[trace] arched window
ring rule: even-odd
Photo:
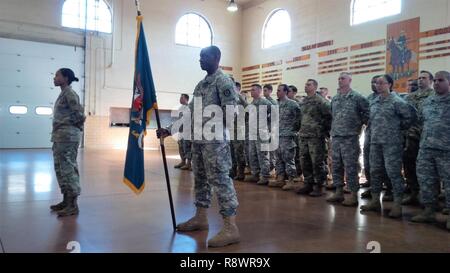
[[[84,29],[101,32],[108,33],[112,33],[112,14],[110,9],[107,3],[103,0],[66,0],[63,5],[62,14],[62,26],[72,28]]]
[[[350,23],[352,26],[355,25],[389,16],[396,15],[401,13],[402,4],[402,0],[352,0],[351,4],[350,17]]]
[[[197,14],[193,13],[187,13],[181,17],[178,21],[176,25],[175,40],[176,44],[189,46],[196,47],[206,47],[212,45],[213,36],[211,27],[205,18]]]
[[[265,23],[263,28],[262,39],[262,48],[266,49],[279,44],[287,43],[291,41],[291,22],[289,14],[286,10],[282,9],[277,9],[270,13]]]

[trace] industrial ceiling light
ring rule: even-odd
[[[236,12],[238,9],[238,7],[234,0],[230,0],[230,2],[227,8],[228,11],[231,12]]]

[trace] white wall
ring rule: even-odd
[[[240,77],[241,12],[231,13],[226,11],[226,0],[141,0],[141,6],[155,85],[158,95],[159,109],[171,109],[178,106],[179,93],[192,93],[195,86],[205,75],[198,64],[200,48],[175,45],[175,27],[178,19],[187,12],[195,12],[201,14],[210,22],[214,36],[214,43],[222,49],[222,65],[233,67],[233,73],[236,77]],[[108,121],[109,107],[130,107],[131,100],[136,30],[136,12],[134,0],[108,0],[114,12],[114,47],[112,47],[112,36],[106,34],[88,33],[86,41],[86,110],[89,115],[88,119],[98,119],[89,124],[102,124]],[[61,27],[61,16],[63,0],[0,0],[0,37],[82,46],[85,44],[83,31]],[[87,128],[86,137],[92,137],[90,141],[86,141],[86,146],[109,143],[95,135],[100,132],[91,133]],[[102,133],[106,138],[109,134],[121,129],[111,129],[114,131]],[[109,130],[107,126],[101,126],[102,130]]]
[[[355,26],[350,26],[350,0],[269,0],[257,6],[244,10],[243,15],[242,52],[242,67],[265,63],[277,60],[284,60],[305,54],[302,50],[302,46],[309,45],[329,40],[334,40],[334,45],[306,52],[311,54],[312,59],[310,68],[288,71],[283,73],[283,80],[290,84],[296,84],[302,91],[306,79],[310,77],[318,79],[321,86],[327,86],[334,95],[336,91],[338,73],[317,75],[317,52],[386,38],[387,25],[396,22],[421,16],[421,31],[446,27],[450,25],[450,0],[403,0],[402,14],[389,17]],[[270,49],[261,49],[262,28],[267,17],[275,8],[283,8],[290,12],[292,28],[292,39],[291,43]],[[425,60],[420,61],[420,68],[435,71],[439,69],[450,70],[450,57],[437,59]],[[369,84],[372,74],[354,75],[353,87],[363,93],[369,94]],[[439,39],[449,39],[450,35],[442,35]],[[330,59],[336,58],[330,55]]]

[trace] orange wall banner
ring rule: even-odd
[[[408,79],[418,77],[419,62],[420,28],[420,17],[408,20],[391,24],[387,26],[387,36],[386,45],[387,49],[386,54],[386,72],[392,76],[395,81],[394,89],[399,92],[406,92],[407,82]]]

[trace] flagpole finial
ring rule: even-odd
[[[141,14],[141,9],[139,0],[135,0],[135,3],[137,11],[138,16],[142,15]]]

